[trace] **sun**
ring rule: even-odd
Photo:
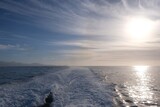
[[[128,37],[132,40],[136,42],[138,42],[143,41],[148,39],[149,37],[153,32],[154,25],[152,20],[148,19],[143,17],[144,18],[140,17],[133,17],[135,18],[130,18],[127,22],[125,29]]]

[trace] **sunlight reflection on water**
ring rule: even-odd
[[[150,76],[148,72],[149,66],[134,66],[133,69],[136,73],[135,74],[136,79],[136,83],[135,85],[131,85],[131,84],[127,86],[127,89],[130,97],[132,97],[134,102],[134,103],[138,104],[136,103],[149,104],[147,105],[151,104],[152,105],[156,103],[153,102],[153,98],[154,94],[150,88]]]

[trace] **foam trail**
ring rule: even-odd
[[[51,104],[51,106],[58,107],[73,107],[80,106],[87,107],[85,106],[100,107],[107,107],[113,106],[112,93],[112,86],[111,86],[102,80],[99,76],[94,74],[90,69],[83,67],[71,67],[57,72],[55,72],[46,74],[46,75],[36,77],[27,82],[23,83],[15,83],[1,86],[0,89],[0,97],[1,95],[0,102],[0,106],[3,107],[8,107],[6,106],[15,107],[35,107],[43,105],[45,103],[45,99],[51,91],[53,96],[54,100]]]

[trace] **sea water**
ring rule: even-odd
[[[160,106],[160,67],[141,66],[127,67],[57,67],[51,66],[53,67],[0,67],[0,107],[42,107],[45,103],[45,99],[49,93],[52,93],[53,101],[50,105],[52,107],[119,107],[124,106],[128,107],[133,106],[143,107],[150,106],[155,107]]]

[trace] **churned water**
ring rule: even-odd
[[[0,67],[0,107],[44,107],[46,98],[49,94],[53,97],[49,106],[58,107],[116,107],[123,106],[129,107],[134,106],[143,107],[150,106],[155,107],[160,106],[160,67],[138,66],[132,67]]]

